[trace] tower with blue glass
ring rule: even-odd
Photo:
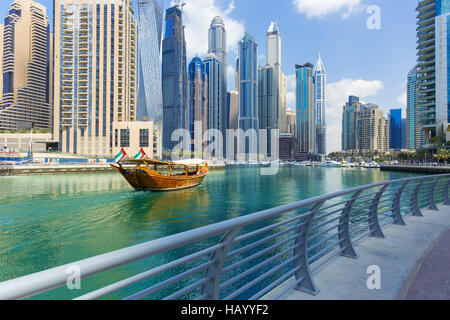
[[[314,99],[313,70],[314,66],[310,63],[303,65],[296,65],[296,105],[297,111],[296,113],[297,117],[296,121],[297,125],[297,129],[296,131],[297,135],[299,152],[304,153],[313,154],[315,146],[315,134]]]
[[[389,143],[390,149],[398,150],[402,149],[402,109],[391,109],[389,113],[389,123],[390,127],[389,134]]]
[[[182,24],[182,12],[178,5],[166,10],[166,20],[165,33],[162,48],[162,81],[163,103],[163,150],[170,151],[180,142],[171,140],[173,132],[178,129],[183,129],[187,128],[187,77],[186,46],[184,32],[184,27]]]

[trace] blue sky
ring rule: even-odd
[[[349,94],[360,95],[363,101],[378,104],[386,113],[391,108],[405,108],[406,77],[408,72],[414,66],[416,57],[416,0],[237,0],[186,0],[185,13],[186,34],[189,59],[196,55],[204,58],[207,48],[207,29],[212,18],[216,15],[224,16],[228,35],[229,59],[229,89],[234,90],[233,66],[236,55],[237,42],[246,30],[252,33],[258,44],[259,63],[265,64],[266,48],[266,33],[271,21],[276,21],[283,38],[283,71],[288,77],[288,107],[294,107],[295,99],[295,64],[315,63],[320,52],[326,68],[328,79],[328,101],[327,110],[328,132],[328,152],[340,150],[341,120],[342,106]],[[381,15],[381,30],[368,30],[366,23],[370,16],[367,12],[367,7],[372,5],[379,6]],[[12,1],[1,1],[0,11],[4,17]],[[42,0],[39,2],[47,6],[50,19],[52,14],[53,0]],[[170,6],[170,0],[165,0],[165,7]]]

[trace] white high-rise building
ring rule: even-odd
[[[282,134],[287,132],[286,113],[286,77],[282,71],[282,40],[281,35],[275,22],[271,22],[269,29],[267,33],[267,66],[274,68],[274,77],[275,83],[273,84],[276,89],[277,95],[276,99],[277,103],[276,107],[278,116],[278,128]]]
[[[315,116],[315,133],[316,137],[315,142],[315,154],[326,155],[326,89],[327,81],[326,72],[320,54],[314,69],[314,94]]]

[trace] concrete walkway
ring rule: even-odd
[[[286,300],[377,300],[384,299],[388,300],[401,299],[450,299],[450,207],[440,206],[440,211],[434,211],[422,210],[425,217],[406,217],[407,226],[392,225],[384,229],[385,239],[371,238],[362,241],[354,247],[360,259],[351,259],[340,256],[328,263],[313,276],[317,287],[320,291],[318,295],[314,296],[295,290],[288,291],[281,299]],[[367,283],[373,272],[367,273],[369,266],[378,266],[380,271],[380,289],[369,289]],[[268,299],[284,288],[282,285],[263,298]]]

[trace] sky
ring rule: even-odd
[[[295,110],[295,65],[310,62],[315,64],[320,53],[326,69],[328,79],[327,92],[327,152],[339,151],[341,147],[342,107],[350,95],[359,96],[363,102],[378,104],[387,117],[388,109],[403,108],[403,117],[406,117],[406,85],[408,72],[414,67],[416,59],[416,14],[417,0],[229,0],[185,0],[184,13],[188,58],[188,62],[197,55],[202,58],[206,56],[208,43],[208,28],[213,17],[220,14],[224,19],[227,32],[228,50],[228,90],[234,90],[234,62],[237,56],[237,44],[247,30],[255,37],[258,44],[258,62],[262,65],[266,64],[266,34],[272,20],[277,22],[282,38],[282,69],[288,78],[287,95],[287,107]],[[48,9],[48,15],[52,22],[53,0],[40,0]],[[0,14],[6,15],[11,1],[2,0],[0,6]],[[164,0],[166,9],[173,1]]]

